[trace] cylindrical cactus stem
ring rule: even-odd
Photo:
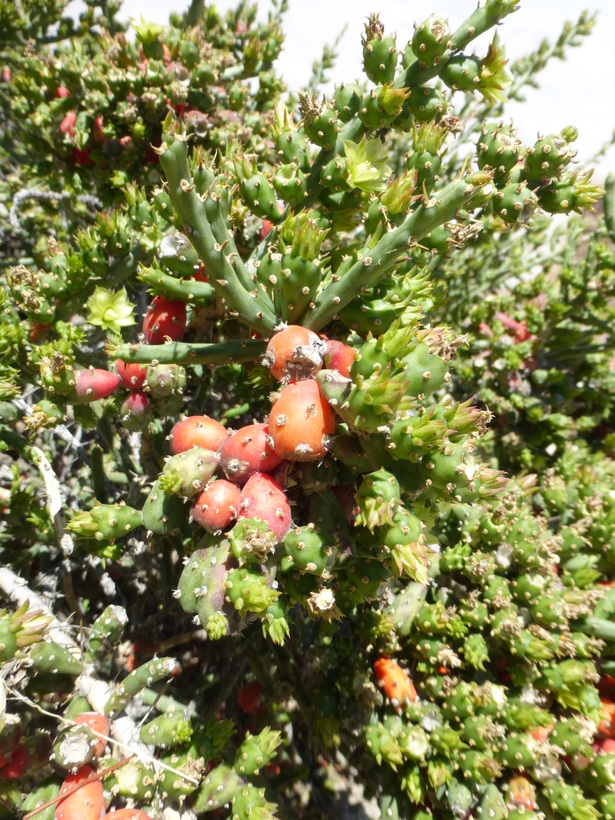
[[[586,634],[591,635],[609,643],[615,642],[615,623],[610,619],[591,617],[586,618],[574,624],[574,629]]]
[[[438,64],[425,65],[418,59],[410,63],[407,68],[398,75],[394,83],[395,88],[424,85],[428,80],[438,75],[443,67],[453,55],[462,50],[480,35],[492,28],[504,18],[516,10],[518,6],[519,0],[489,0],[473,11],[450,37],[449,46],[439,58]]]
[[[152,268],[140,268],[138,275],[139,279],[149,285],[157,292],[176,300],[183,301],[189,304],[199,306],[205,306],[210,304],[214,295],[214,290],[208,283],[192,279],[179,279],[160,270]]]
[[[166,134],[160,156],[160,163],[167,178],[170,196],[174,207],[186,225],[192,228],[191,241],[211,275],[212,286],[217,294],[225,299],[230,309],[238,312],[245,321],[258,330],[270,332],[277,323],[271,301],[264,291],[259,291],[236,250],[231,234],[227,231],[223,242],[220,236],[215,236],[207,216],[205,204],[195,189],[188,165],[188,152],[185,140]]]
[[[29,656],[33,668],[38,672],[65,675],[79,675],[83,670],[83,665],[79,658],[75,657],[66,647],[62,646],[51,640],[45,640],[34,645],[30,651]]]
[[[192,724],[186,717],[185,713],[181,711],[174,711],[168,714],[162,714],[142,726],[140,730],[140,738],[145,743],[167,748],[183,745],[190,742],[193,732]]]
[[[281,733],[267,727],[255,736],[248,731],[237,753],[234,765],[235,770],[238,774],[245,775],[257,774],[262,768],[269,764],[276,754],[277,749],[281,742]]]
[[[206,812],[212,811],[223,806],[230,801],[235,794],[239,793],[245,782],[231,767],[221,763],[207,775],[200,787],[192,808],[196,815]]]
[[[118,714],[131,699],[147,686],[171,676],[179,671],[179,665],[175,658],[166,657],[152,660],[142,665],[132,672],[120,683],[116,686],[115,691],[105,704],[104,713],[110,717]]]
[[[114,605],[109,605],[94,622],[89,632],[89,638],[85,658],[86,662],[90,663],[105,657],[119,639],[128,621],[126,610],[122,607]]]
[[[222,343],[183,343],[177,342],[160,345],[138,345],[126,344],[108,347],[110,354],[126,362],[146,364],[152,363],[163,364],[193,365],[200,364],[212,365],[256,361],[260,359],[266,348],[266,342],[258,340],[232,340]]]
[[[366,248],[356,261],[348,263],[349,267],[323,288],[302,320],[303,325],[314,330],[319,330],[335,317],[362,289],[371,287],[378,282],[404,252],[437,227],[454,218],[459,209],[465,205],[490,181],[491,175],[479,172],[452,182],[436,194],[428,204],[421,205],[409,214],[398,228],[385,234],[372,249]]]
[[[75,535],[75,537],[92,538],[99,541],[106,540],[113,541],[127,534],[142,523],[142,516],[140,512],[122,503],[116,504],[100,504],[87,511],[78,512],[67,525],[67,529],[71,530]]]

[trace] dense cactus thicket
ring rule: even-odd
[[[351,810],[388,819],[590,820],[615,817],[615,347],[613,343],[615,195],[608,185],[602,218],[583,216],[604,194],[575,160],[573,125],[523,145],[505,111],[553,55],[561,58],[592,29],[586,14],[522,61],[509,65],[500,37],[519,0],[486,0],[464,21],[431,16],[396,36],[374,12],[362,33],[364,76],[321,93],[335,56],[326,49],[303,93],[289,94],[276,71],[286,3],[276,2],[264,18],[245,2],[226,15],[197,1],[164,26],[120,23],[116,3],[91,1],[79,23],[63,16],[65,3],[0,4],[0,239],[0,593],[0,817],[74,818],[329,817]],[[475,52],[475,39],[488,31],[491,45]]]

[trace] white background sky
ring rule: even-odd
[[[508,110],[522,139],[532,144],[538,130],[542,133],[559,132],[567,123],[576,125],[580,132],[577,144],[579,160],[586,161],[610,139],[615,129],[615,63],[613,59],[615,28],[615,0],[522,0],[519,10],[505,19],[500,28],[500,35],[510,58],[514,59],[537,47],[543,38],[555,40],[566,20],[576,20],[584,9],[598,13],[598,21],[591,36],[585,39],[580,48],[570,49],[567,62],[554,61],[537,77],[541,88],[528,90],[526,104],[509,104]],[[413,24],[432,13],[447,17],[453,30],[475,9],[476,0],[434,0],[427,2],[408,0],[289,0],[289,10],[285,16],[286,43],[277,67],[290,89],[299,90],[310,77],[312,61],[321,55],[325,43],[332,44],[344,26],[348,27],[339,47],[339,59],[332,75],[336,81],[357,79],[361,71],[361,36],[366,17],[371,12],[378,11],[387,32],[397,32],[398,47],[402,47],[412,34]],[[190,0],[124,0],[122,16],[126,18],[145,18],[154,22],[167,22],[170,11],[180,11],[188,7]],[[597,178],[602,179],[611,171],[615,171],[615,149],[611,148],[597,167]],[[236,7],[236,0],[219,0],[216,4],[221,11]],[[269,7],[267,0],[259,0],[260,16],[265,15]],[[481,57],[487,51],[485,43],[476,49]]]

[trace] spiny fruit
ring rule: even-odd
[[[145,382],[147,374],[147,368],[141,364],[135,363],[127,363],[119,359],[116,364],[116,369],[123,385],[127,389],[131,391],[141,391]]]
[[[105,815],[105,803],[102,782],[98,780],[94,780],[82,786],[57,804],[55,816],[56,820],[95,820]],[[95,773],[90,766],[84,765],[74,774],[69,774],[62,784],[60,794],[87,780]]]
[[[290,325],[285,327],[273,336],[267,346],[263,361],[270,369],[275,378],[281,381],[292,382],[307,378],[322,367],[323,343],[316,333],[306,328],[295,325]]]
[[[163,344],[166,338],[177,341],[183,338],[186,328],[186,306],[184,302],[170,300],[157,295],[152,301],[143,320],[143,333],[147,341],[151,344]]]
[[[269,472],[279,465],[282,459],[273,449],[273,443],[269,433],[267,424],[261,423],[256,423],[244,427],[227,437],[219,449],[220,465],[228,479],[240,483],[245,483],[251,475],[257,472]]]
[[[188,416],[175,424],[169,435],[171,453],[175,455],[195,447],[202,447],[216,452],[229,436],[229,431],[219,422],[207,416]]]
[[[121,380],[119,375],[115,374],[103,369],[89,368],[88,370],[75,371],[75,384],[74,391],[76,396],[83,401],[90,402],[96,401],[106,397],[113,393],[119,385]]]
[[[241,490],[237,484],[224,479],[220,479],[210,483],[200,494],[192,506],[190,514],[195,521],[209,531],[216,532],[225,530],[237,516],[240,500]]]
[[[374,663],[373,667],[380,684],[386,696],[397,709],[407,702],[414,702],[417,698],[417,694],[413,684],[406,672],[393,660],[387,657],[381,656]]]
[[[328,439],[335,431],[335,417],[332,409],[321,393],[316,381],[309,379],[284,386],[272,408],[269,418],[269,432],[273,441],[275,452],[284,459],[291,461],[310,461],[319,460],[325,456],[328,450]]]
[[[241,493],[238,515],[239,518],[257,518],[265,522],[275,534],[280,542],[291,527],[291,514],[288,500],[282,488],[269,476],[263,473],[255,473],[247,481]]]

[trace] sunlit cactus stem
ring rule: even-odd
[[[385,234],[373,248],[365,247],[357,261],[350,261],[344,270],[339,269],[335,280],[327,284],[316,298],[313,307],[305,314],[302,324],[314,330],[319,330],[332,320],[336,314],[352,300],[360,290],[375,285],[395,263],[402,254],[414,246],[433,229],[454,218],[459,209],[471,201],[472,197],[478,194],[486,195],[484,188],[491,179],[490,174],[478,172],[463,179],[456,180],[437,192],[429,203],[420,205],[410,213],[398,228]]]
[[[190,240],[211,275],[211,284],[218,295],[224,298],[231,310],[236,312],[249,324],[256,329],[269,333],[277,323],[272,305],[266,293],[256,287],[238,253],[230,231],[222,242],[214,234],[206,213],[206,204],[197,192],[188,165],[188,152],[186,140],[166,134],[160,156],[160,163],[167,178],[171,200],[182,220],[190,229]],[[212,199],[214,191],[204,194]]]
[[[246,362],[257,361],[266,350],[266,343],[259,340],[231,340],[226,342],[216,343],[183,343],[177,342],[160,345],[127,345],[109,346],[109,354],[128,363],[151,364],[149,363],[188,365],[204,364],[209,365],[227,364],[233,362]]]

